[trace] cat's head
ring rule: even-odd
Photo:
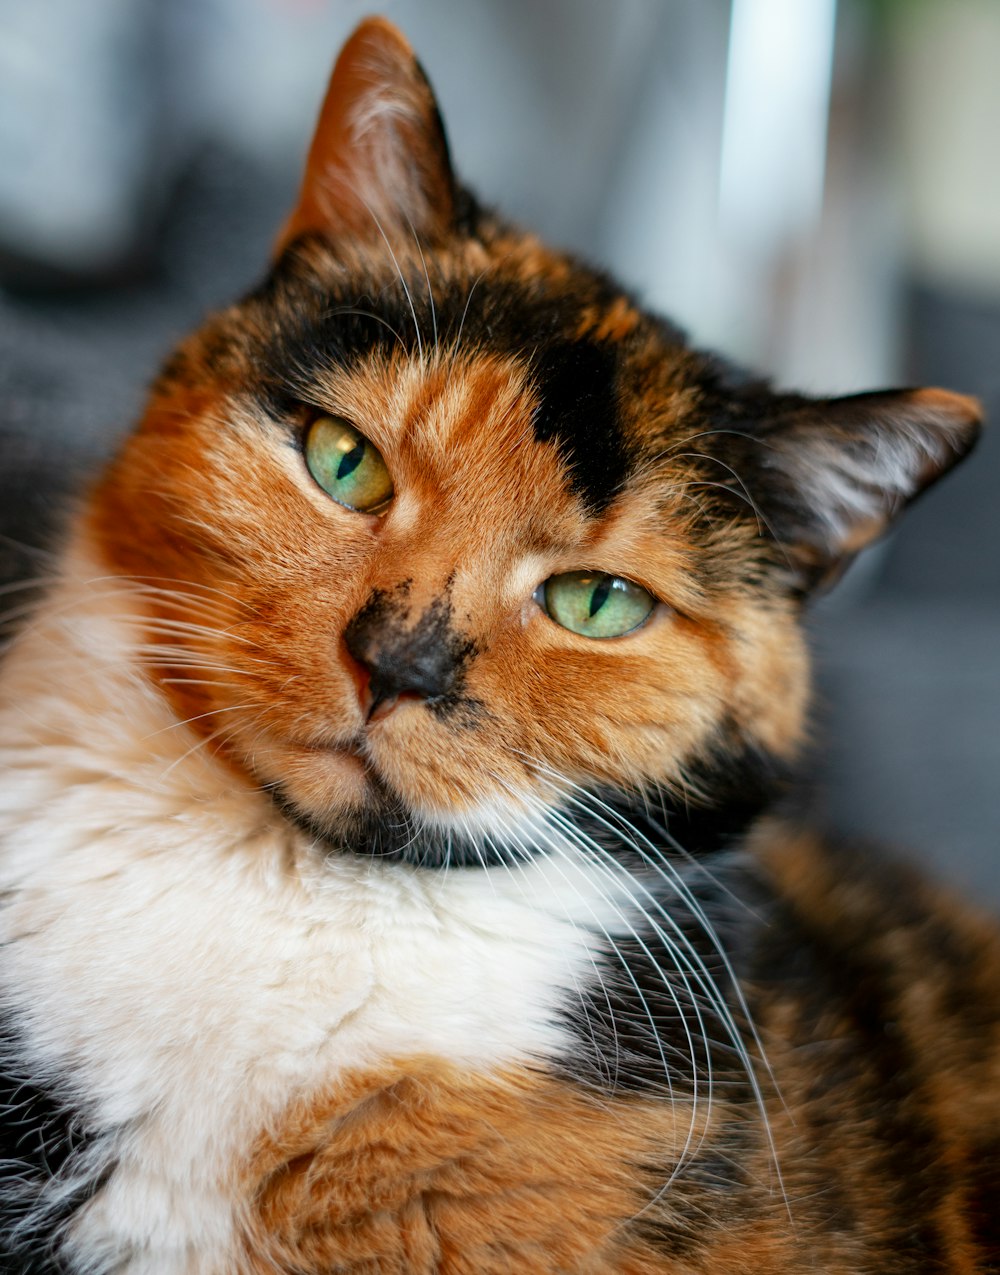
[[[941,390],[907,390],[819,400],[774,392],[687,346],[675,328],[644,311],[610,279],[484,212],[455,181],[435,100],[406,41],[383,20],[360,26],[337,61],[297,205],[280,238],[271,274],[245,301],[210,320],[166,365],[142,423],[96,491],[89,523],[113,569],[144,582],[159,659],[151,671],[177,710],[246,778],[271,790],[289,814],[333,843],[426,857],[472,857],[546,838],[543,811],[572,808],[579,790],[660,795],[691,809],[750,811],[801,743],[809,674],[798,620],[803,597],[880,532],[903,506],[965,453],[978,432],[977,404]]]

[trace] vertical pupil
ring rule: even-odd
[[[363,457],[366,444],[363,439],[359,439],[353,448],[343,456],[338,466],[336,476],[337,480],[341,480],[347,477],[358,467]]]
[[[612,583],[610,577],[604,577],[596,587],[591,595],[588,618],[592,618],[604,605],[611,591]]]

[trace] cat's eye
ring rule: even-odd
[[[552,576],[541,586],[539,599],[548,615],[559,625],[575,633],[592,638],[610,638],[622,636],[640,627],[651,615],[657,604],[655,598],[641,586],[623,578],[593,571],[575,571]]]
[[[321,415],[312,422],[306,435],[304,448],[306,464],[314,480],[333,500],[352,510],[371,513],[379,512],[393,496],[393,484],[384,460],[376,448],[349,422],[338,416]]]

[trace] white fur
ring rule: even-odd
[[[230,1271],[238,1204],[235,1169],[257,1135],[297,1096],[332,1081],[340,1071],[423,1053],[482,1069],[549,1055],[566,1043],[554,1012],[564,995],[587,980],[601,926],[620,930],[628,896],[624,882],[614,901],[609,873],[560,856],[511,869],[430,872],[352,857],[324,858],[276,813],[267,799],[215,761],[133,663],[130,649],[139,636],[132,594],[78,554],[33,626],[21,635],[0,671],[0,893],[0,988],[29,1026],[28,1041],[39,1074],[66,1075],[121,1165],[72,1226],[69,1249],[78,1268],[163,1274]]]

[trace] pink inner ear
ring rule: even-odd
[[[335,66],[310,148],[298,204],[277,239],[276,256],[300,235],[313,231],[334,239],[344,236],[373,240],[418,234],[422,239],[437,239],[449,229],[454,216],[454,187],[447,147],[434,95],[405,37],[386,19],[373,18],[363,21],[344,46]]]

